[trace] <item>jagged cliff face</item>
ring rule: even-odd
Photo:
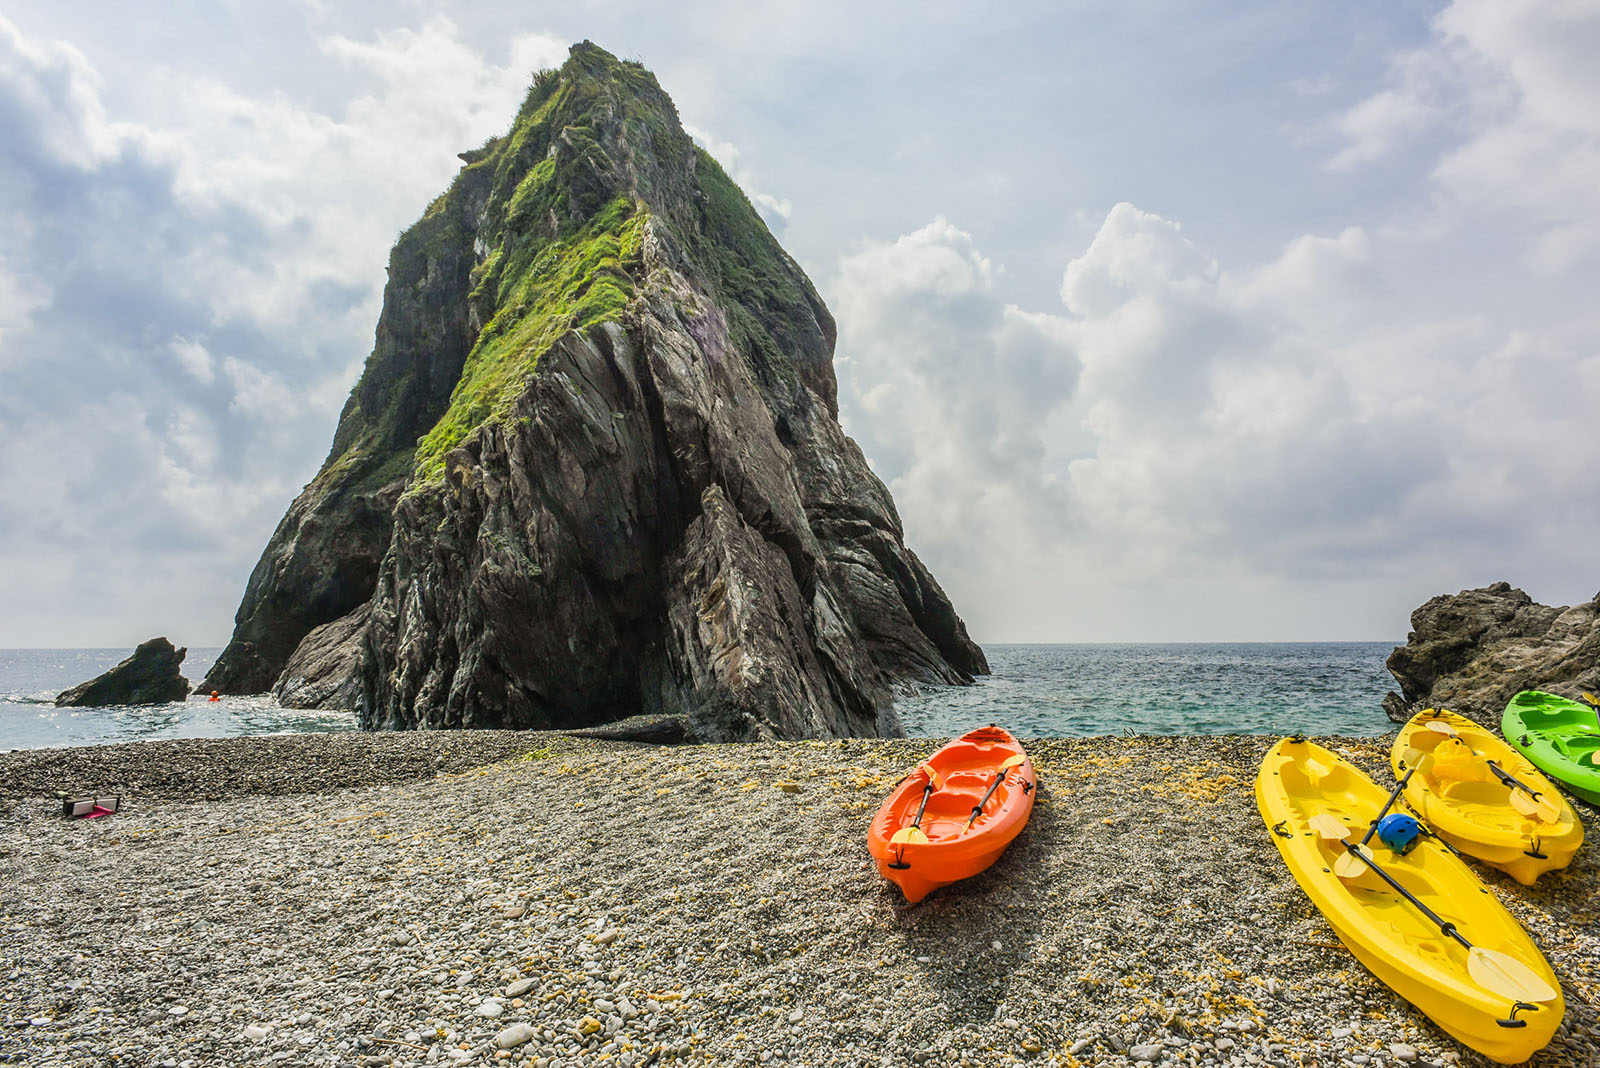
[[[234,639],[204,686],[242,691],[274,685],[286,704],[355,703],[366,726],[575,727],[644,712],[684,712],[704,739],[894,733],[890,688],[897,679],[958,683],[988,668],[934,579],[907,548],[888,492],[838,425],[832,359],[834,323],[813,288],[716,163],[690,142],[666,96],[646,71],[584,43],[560,70],[539,75],[510,133],[469,154],[455,184],[396,245],[374,353],[342,416],[328,464],[290,509],[250,580]]]

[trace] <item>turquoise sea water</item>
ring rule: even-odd
[[[934,687],[901,698],[897,705],[907,733],[916,736],[952,736],[983,724],[998,723],[1022,737],[1110,734],[1291,733],[1375,735],[1392,729],[1379,706],[1384,693],[1395,686],[1382,664],[1396,643],[1329,643],[994,645],[984,647],[994,673],[970,687]],[[0,650],[0,750],[188,737],[228,737],[291,732],[355,730],[352,713],[281,709],[268,697],[229,697],[213,703],[195,694],[185,703],[143,707],[59,709],[52,704],[55,694],[99,674],[127,655],[129,650],[75,649],[71,650]],[[191,649],[183,665],[186,677],[198,682],[221,650]]]
[[[1286,733],[1377,735],[1394,728],[1381,709],[1382,697],[1397,685],[1383,665],[1396,642],[1293,643],[985,645],[992,673],[971,687],[929,689],[896,703],[908,735],[949,737],[984,724],[999,723],[1021,737],[1138,733],[1153,734]]]

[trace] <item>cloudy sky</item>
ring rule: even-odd
[[[695,136],[723,161],[822,291],[838,319],[842,416],[897,499],[909,536],[981,641],[1398,639],[1425,598],[1506,578],[1549,604],[1589,599],[1600,576],[1600,0],[1121,0],[1058,2],[559,3],[172,2],[152,11],[106,0],[0,6],[0,646],[126,646],[158,632],[190,646],[222,645],[250,569],[279,517],[324,457],[340,407],[372,343],[388,248],[460,166],[454,154],[507,127],[534,69],[557,64],[584,37],[653,69]]]

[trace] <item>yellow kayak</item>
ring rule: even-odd
[[[1259,809],[1289,870],[1344,943],[1362,964],[1456,1039],[1500,1063],[1521,1063],[1547,1044],[1562,1020],[1565,1002],[1552,970],[1527,933],[1460,860],[1436,839],[1424,834],[1402,855],[1377,839],[1360,843],[1388,795],[1347,761],[1325,748],[1303,739],[1283,739],[1267,754],[1257,775],[1256,792]]]
[[[1421,754],[1403,794],[1410,805],[1433,830],[1455,848],[1503,870],[1524,885],[1531,885],[1544,872],[1566,867],[1583,841],[1583,825],[1563,795],[1533,764],[1489,730],[1464,717],[1443,710],[1427,709],[1414,716],[1399,732],[1390,755],[1397,779],[1410,771],[1406,753]]]

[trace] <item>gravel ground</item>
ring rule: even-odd
[[[0,899],[0,1062],[33,1065],[590,1065],[705,1064],[842,1065],[1305,1065],[1488,1064],[1449,1038],[1355,963],[1288,875],[1255,811],[1252,779],[1269,737],[1032,740],[1041,789],[1031,824],[991,870],[910,907],[875,871],[864,848],[867,821],[898,778],[939,743],[921,739],[660,748],[526,733],[426,732],[174,742],[0,754]],[[1480,874],[1543,946],[1567,993],[1567,1020],[1537,1066],[1600,1065],[1600,876],[1595,844],[1530,890],[1483,866]],[[127,792],[122,814],[94,821],[64,821],[53,794],[118,787]],[[1387,750],[1372,740],[1325,740],[1382,781]],[[1600,821],[1583,809],[1591,839]]]

